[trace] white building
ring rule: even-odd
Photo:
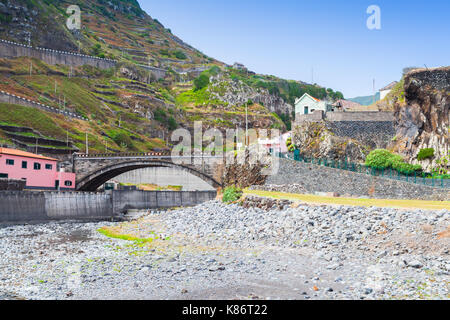
[[[298,115],[312,114],[314,111],[321,110],[325,112],[334,112],[334,107],[326,101],[322,101],[313,97],[307,93],[305,93],[302,97],[298,98],[295,102],[295,114]]]
[[[291,131],[278,137],[276,137],[272,139],[258,139],[258,141],[259,145],[264,147],[268,150],[272,149],[274,152],[287,153],[288,151],[287,146],[286,144],[288,139],[292,137]]]
[[[233,68],[237,70],[246,71],[247,71],[247,68],[241,63],[236,62],[235,64],[234,62]]]
[[[395,81],[385,87],[381,89],[380,90],[380,100],[383,100],[392,90],[397,84],[399,82]]]

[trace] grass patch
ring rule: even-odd
[[[242,196],[242,190],[234,186],[230,186],[230,187],[225,188],[223,195],[223,199],[222,199],[224,203],[232,203],[238,201]]]
[[[18,126],[30,127],[42,133],[47,136],[49,136],[61,138],[65,137],[65,131],[60,128],[49,115],[44,112],[40,110],[35,108],[9,104],[4,103],[0,103],[0,112],[2,123],[15,125]]]
[[[345,198],[339,198],[310,195],[293,194],[287,193],[252,190],[244,189],[244,195],[250,195],[259,196],[276,199],[284,199],[294,201],[299,201],[307,203],[319,204],[340,205],[364,207],[398,208],[413,209],[440,210],[444,209],[446,210],[450,210],[450,201],[433,201],[411,200],[376,199]]]
[[[139,244],[144,244],[153,242],[153,241],[158,239],[158,237],[152,238],[140,238],[129,235],[125,235],[121,234],[115,232],[110,229],[104,227],[97,230],[100,233],[107,237],[115,239],[119,239],[127,241],[130,241]]]

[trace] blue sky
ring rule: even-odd
[[[446,0],[371,0],[367,1],[359,0],[340,1],[334,0],[228,0],[224,1],[210,0],[138,0],[144,10],[151,16],[157,19],[184,41],[208,55],[229,64],[239,61],[257,73],[277,75],[282,78],[311,82],[314,69],[314,81],[320,85],[342,91],[347,98],[372,94],[373,79],[376,79],[376,90],[395,80],[400,80],[403,67],[426,65],[430,67],[450,65],[450,1]],[[366,22],[370,15],[366,12],[369,5],[378,5],[381,10],[381,30],[368,30]]]

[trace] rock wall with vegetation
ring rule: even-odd
[[[384,148],[388,145],[395,134],[393,122],[383,121],[332,121],[321,121],[317,122],[305,122],[295,125],[293,131],[293,142],[303,155],[309,157],[335,159],[343,159],[347,158],[353,161],[364,161],[369,152],[378,148]]]
[[[431,170],[440,167],[443,159],[449,157],[450,137],[449,133],[450,125],[450,67],[442,67],[444,68],[414,70],[406,75],[404,81],[404,101],[397,101],[395,104],[395,114],[396,136],[392,145],[392,149],[406,157],[409,162],[422,164],[425,169]],[[422,149],[434,149],[434,154],[427,159],[419,160],[418,156]],[[446,168],[447,164],[442,166]]]

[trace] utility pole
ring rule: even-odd
[[[247,147],[249,143],[248,142],[248,102],[246,105],[246,131],[245,144]]]
[[[238,124],[236,124],[236,128],[234,137],[235,147],[234,145],[234,150],[238,151],[238,145],[239,141],[238,136],[239,131],[238,128]]]
[[[86,131],[86,155],[90,154],[89,153],[89,149],[88,138],[88,134]]]
[[[30,76],[32,76],[33,65],[31,59],[30,62]]]

